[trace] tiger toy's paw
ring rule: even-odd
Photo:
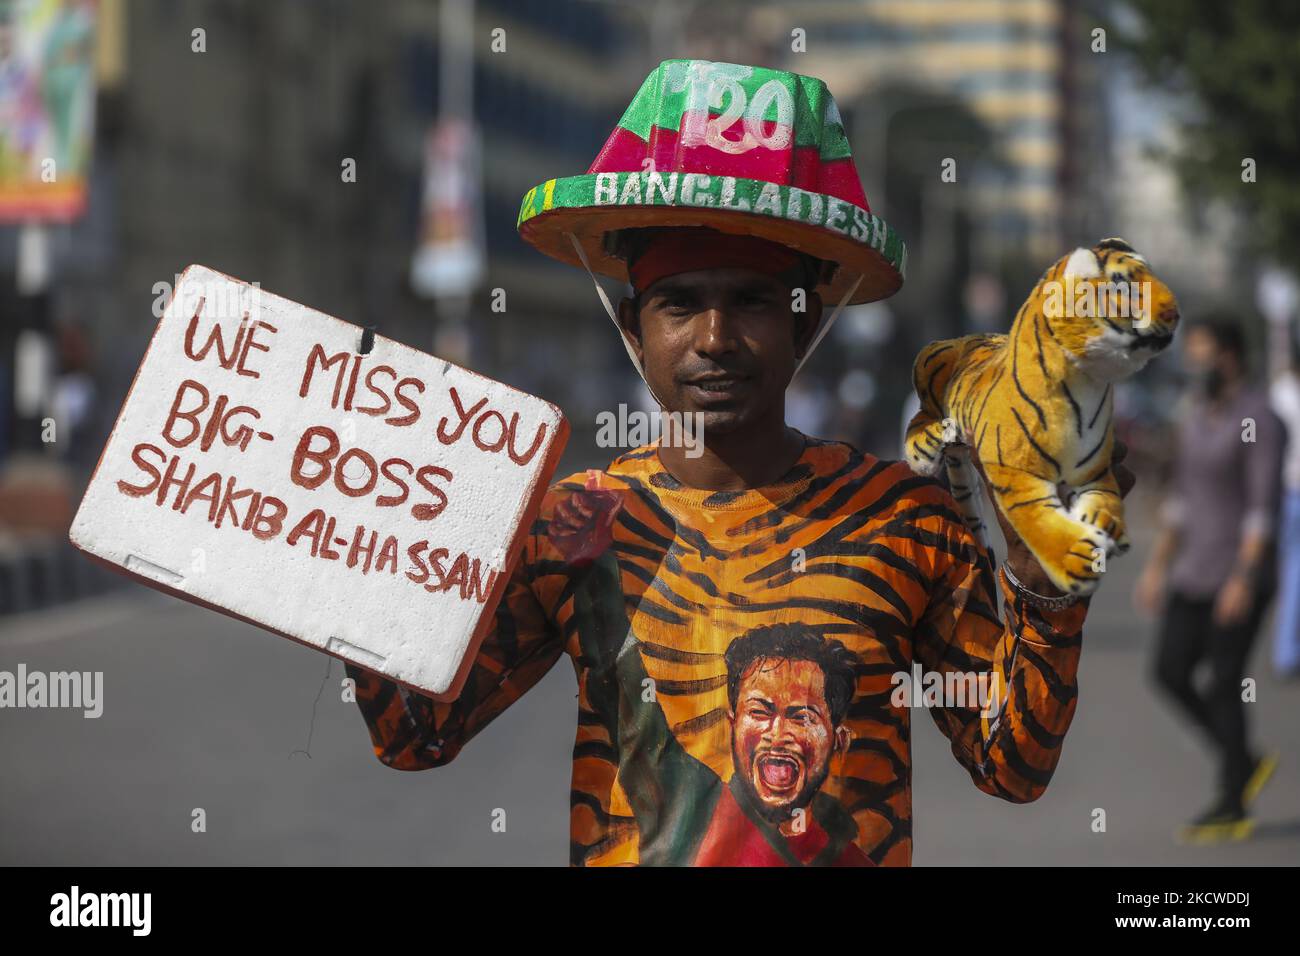
[[[1101,532],[1107,540],[1106,557],[1126,553],[1131,547],[1122,512],[1117,510],[1115,499],[1095,493],[1086,492],[1075,497],[1070,505],[1069,513],[1072,518]]]
[[[1063,591],[1082,596],[1090,595],[1096,591],[1106,567],[1106,559],[1117,552],[1117,544],[1113,538],[1096,528],[1091,528],[1080,537],[1066,554],[1058,573],[1044,564],[1044,568],[1055,585]]]
[[[929,476],[937,475],[944,464],[943,449],[958,440],[956,425],[950,418],[943,420],[932,420],[926,423],[913,422],[908,431],[905,443],[905,453],[907,462],[916,473]]]

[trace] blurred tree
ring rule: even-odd
[[[1115,47],[1129,53],[1142,76],[1151,84],[1192,96],[1201,109],[1181,123],[1184,135],[1178,153],[1169,155],[1193,201],[1219,196],[1235,203],[1250,217],[1253,250],[1300,269],[1300,187],[1295,178],[1300,166],[1300,4],[1284,0],[1125,0],[1107,28]],[[1243,160],[1254,159],[1254,182],[1243,182]]]

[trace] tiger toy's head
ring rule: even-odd
[[[1055,263],[1043,276],[1034,294],[1049,331],[1083,372],[1098,380],[1114,382],[1131,376],[1171,343],[1179,317],[1178,305],[1170,289],[1149,270],[1146,260],[1121,238],[1104,239],[1091,248],[1078,248]]]

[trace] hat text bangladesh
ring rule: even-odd
[[[884,253],[888,232],[883,220],[850,202],[795,187],[728,176],[722,177],[699,173],[612,172],[595,174],[594,199],[595,205],[682,205],[696,207],[712,207],[766,215],[829,228]]]

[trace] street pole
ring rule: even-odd
[[[467,124],[471,123],[474,88],[474,28],[475,0],[441,0],[439,11],[439,124],[457,121]],[[461,364],[472,364],[474,344],[470,320],[471,292],[442,293],[435,298],[436,322],[432,353]]]

